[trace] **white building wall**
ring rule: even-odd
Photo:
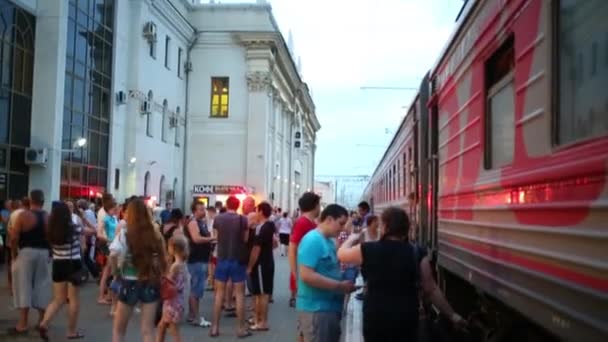
[[[247,139],[247,105],[248,101],[247,84],[245,77],[246,67],[243,62],[244,56],[244,48],[235,45],[229,33],[202,33],[191,52],[191,59],[194,70],[189,74],[190,90],[189,97],[188,152],[186,163],[187,167],[186,196],[191,196],[194,185],[206,184],[223,185],[239,185],[245,183],[245,150]],[[227,118],[211,118],[211,81],[212,77],[229,77],[229,113]]]
[[[114,103],[112,144],[111,175],[119,168],[121,177],[119,190],[114,187],[116,181],[112,175],[110,191],[115,191],[117,197],[122,198],[132,195],[144,195],[145,175],[149,171],[148,195],[157,197],[159,203],[164,203],[169,191],[173,189],[175,184],[176,198],[181,206],[183,177],[184,119],[185,112],[186,74],[184,68],[189,40],[193,32],[184,31],[177,21],[178,13],[164,1],[140,1],[121,2],[117,4],[115,73],[114,77],[115,91],[124,91],[130,94],[126,104]],[[156,25],[157,37],[155,58],[151,57],[149,42],[143,35],[144,26],[150,21]],[[141,109],[142,102],[148,99],[149,90],[153,95],[150,114],[142,114]],[[168,35],[170,39],[168,68],[165,65],[165,39]],[[178,127],[170,127],[170,117],[176,115],[179,106]],[[178,48],[182,49],[181,65],[178,66]],[[149,135],[147,128],[148,115],[152,123]],[[166,114],[164,114],[163,104],[166,99],[168,105]],[[164,176],[164,185],[161,190],[161,180]],[[178,77],[178,68],[182,68],[180,77]],[[163,141],[163,129],[166,135]],[[173,17],[174,21],[166,20]],[[130,162],[135,157],[135,163]]]

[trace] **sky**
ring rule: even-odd
[[[274,15],[286,40],[290,30],[293,36],[295,55],[301,57],[303,79],[309,85],[316,108],[316,114],[323,128],[318,132],[315,172],[321,179],[323,175],[372,175],[377,165],[413,98],[415,90],[360,90],[365,86],[396,87],[418,87],[425,73],[435,64],[455,25],[455,19],[464,1],[455,0],[268,0],[272,6]],[[225,0],[221,3],[248,2],[254,1]]]

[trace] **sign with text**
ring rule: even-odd
[[[243,186],[231,185],[193,185],[193,194],[225,194],[227,195],[232,194],[243,193],[247,193],[247,189]]]

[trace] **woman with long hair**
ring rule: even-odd
[[[77,323],[79,311],[79,289],[71,277],[83,268],[81,257],[81,247],[83,242],[82,227],[73,224],[71,211],[65,203],[59,202],[54,204],[49,220],[47,237],[52,249],[53,261],[52,265],[53,299],[46,309],[44,316],[38,327],[39,334],[43,340],[48,340],[48,325],[56,313],[68,299],[68,324],[67,339],[79,339],[84,338],[83,334],[77,331]]]
[[[126,213],[126,225],[110,246],[110,257],[113,267],[121,281],[121,288],[118,297],[118,304],[114,318],[113,331],[113,342],[123,342],[129,319],[136,304],[141,303],[141,331],[144,342],[152,342],[154,338],[154,321],[157,305],[160,298],[160,288],[161,278],[166,272],[168,267],[163,237],[153,224],[152,217],[143,199],[135,199],[129,203]]]
[[[456,324],[464,324],[463,319],[454,311],[446,300],[434,281],[428,256],[409,241],[410,221],[405,211],[396,207],[391,207],[384,210],[380,218],[381,231],[385,232],[379,241],[372,241],[359,244],[361,234],[352,234],[339,249],[338,256],[341,262],[360,265],[367,281],[367,291],[363,300],[363,333],[365,341],[416,341],[419,315],[418,283],[422,286],[423,294]]]

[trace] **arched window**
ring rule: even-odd
[[[151,175],[149,171],[147,171],[145,175],[144,182],[144,196],[149,196],[150,190],[150,185]]]
[[[165,177],[166,176],[162,175],[160,181],[159,190],[159,194],[158,198],[159,204],[162,204],[166,198],[165,199],[166,195],[164,192],[165,182]]]
[[[146,132],[147,136],[152,137],[153,137],[153,117],[151,111],[149,111],[151,112],[146,114]],[[152,90],[149,90],[147,100],[149,104],[150,108],[152,108],[153,98],[153,94]]]
[[[163,104],[162,123],[162,127],[161,138],[163,142],[167,142],[168,129],[167,129],[169,125],[168,112],[168,103],[167,99],[164,99]]]
[[[175,119],[175,146],[180,146],[181,144],[181,127],[179,122],[180,120],[180,108],[181,107],[177,106],[174,121]]]

